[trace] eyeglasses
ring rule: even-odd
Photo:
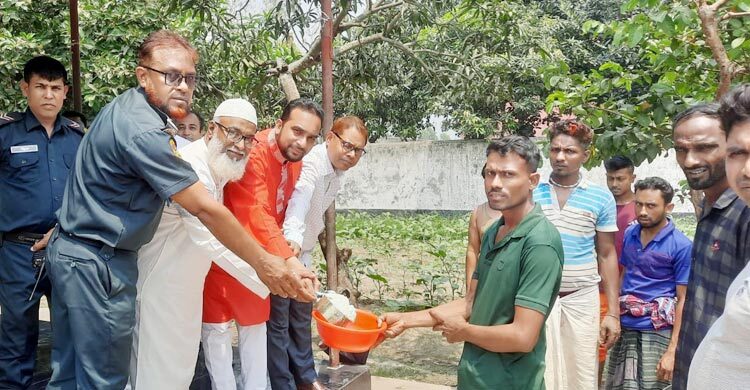
[[[366,152],[367,151],[363,148],[358,148],[353,144],[343,139],[340,135],[333,131],[331,131],[341,142],[341,144],[345,152],[348,153],[354,151],[357,156],[361,156],[365,154]]]
[[[243,136],[240,130],[235,128],[229,128],[225,126],[218,122],[214,121],[213,123],[217,125],[224,133],[227,138],[231,141],[236,144],[243,140],[246,144],[250,143],[254,145],[258,142],[255,138],[255,135],[247,136]]]
[[[174,72],[164,72],[150,67],[148,66],[142,65],[140,66],[147,69],[158,73],[164,75],[164,81],[166,85],[171,86],[179,86],[184,79],[189,88],[194,88],[199,80],[199,76],[192,74],[183,75],[182,73]]]

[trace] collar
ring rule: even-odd
[[[586,190],[592,184],[581,172],[582,178],[580,184],[576,187],[574,188],[580,188]],[[548,177],[546,181],[545,181],[540,184],[546,184],[551,187],[555,187],[550,182]]]
[[[663,227],[651,241],[652,242],[659,242],[666,238],[667,236],[671,235],[675,228],[673,221],[668,217],[668,222],[666,226]],[[642,228],[641,224],[636,224],[636,228],[635,226],[630,233],[632,238],[640,241],[640,236]]]
[[[27,106],[25,113],[24,123],[27,133],[39,127],[43,129],[43,127],[34,114]],[[62,129],[61,128],[61,116],[58,112],[53,128],[52,134]]]
[[[267,141],[271,152],[275,159],[282,165],[288,162],[281,152],[277,142],[277,131],[276,127],[272,127],[269,131],[267,137]]]
[[[738,197],[731,187],[728,187],[717,200],[712,206],[712,208],[723,209],[730,206]]]
[[[342,176],[345,171],[337,170],[335,169],[330,160],[327,150],[328,145],[326,142],[316,145],[310,153],[319,153],[322,160],[325,161],[324,166],[324,171],[323,173],[325,177],[329,175],[334,174],[338,177]]]
[[[172,136],[176,135],[177,129],[176,125],[168,115],[159,108],[149,102],[147,96],[143,87],[138,87],[136,90],[143,98],[150,108],[158,115],[160,119],[164,122],[165,126],[162,130],[166,131]]]
[[[504,246],[511,238],[521,238],[529,234],[538,224],[544,217],[541,207],[537,202],[528,214],[524,216],[520,223],[499,242],[497,243],[491,242],[490,248],[493,249]],[[501,217],[498,222],[492,225],[488,231],[490,237],[494,240],[501,226],[505,225],[505,221],[503,217]]]
[[[702,212],[698,219],[699,221],[710,214],[713,209],[722,210],[730,206],[738,197],[736,193],[729,186],[720,196],[710,209],[706,210],[705,205],[706,202],[705,197],[701,202],[701,206]]]

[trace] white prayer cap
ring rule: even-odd
[[[226,100],[219,105],[214,114],[213,119],[216,120],[220,117],[231,117],[244,119],[257,125],[257,116],[256,111],[253,105],[245,99],[236,98]]]

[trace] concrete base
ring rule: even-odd
[[[342,365],[334,369],[328,367],[328,361],[321,361],[316,366],[318,373],[318,380],[325,389],[332,390],[372,390],[371,377],[368,366],[364,365],[351,366],[347,365]]]

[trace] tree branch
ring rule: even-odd
[[[719,68],[719,82],[715,98],[718,99],[728,91],[731,85],[731,82],[735,74],[736,64],[729,59],[726,50],[721,39],[716,12],[718,8],[728,0],[719,0],[711,5],[705,5],[698,7],[697,11],[699,16],[706,43],[709,47],[716,62]]]
[[[384,39],[384,35],[381,33],[377,33],[347,43],[334,50],[334,57],[337,57],[349,51],[370,43],[381,41]]]
[[[709,6],[712,10],[716,11],[727,3],[730,0],[717,0],[717,1]]]
[[[400,6],[404,4],[404,1],[393,1],[395,2],[383,4],[382,2],[372,7],[371,12],[372,13],[380,12],[381,11],[386,9],[395,7]]]
[[[341,9],[339,13],[335,18],[333,24],[333,38],[337,35],[340,30],[343,21],[348,15],[350,7],[351,1],[345,1],[342,5]]]
[[[428,75],[432,74],[432,71],[422,59],[418,57],[416,53],[400,42],[389,38],[382,38],[383,41],[388,43],[393,46],[410,56],[418,62],[422,67]]]
[[[403,5],[405,3],[402,1],[397,1],[389,3],[383,4],[382,2],[372,6],[372,7],[355,18],[349,22],[340,24],[338,31],[334,25],[334,34],[341,31],[344,31],[357,25],[360,24],[374,14],[385,10],[391,8]]]
[[[342,32],[354,27],[361,27],[359,28],[366,27],[364,23],[355,22],[352,22],[348,23],[342,23],[337,31]]]
[[[727,13],[723,15],[719,20],[724,21],[733,18],[740,18],[748,16],[750,16],[750,12],[727,12]]]
[[[313,43],[310,48],[304,56],[297,60],[289,64],[289,71],[294,74],[298,73],[303,70],[311,66],[317,62],[321,52],[321,39],[319,36]]]

